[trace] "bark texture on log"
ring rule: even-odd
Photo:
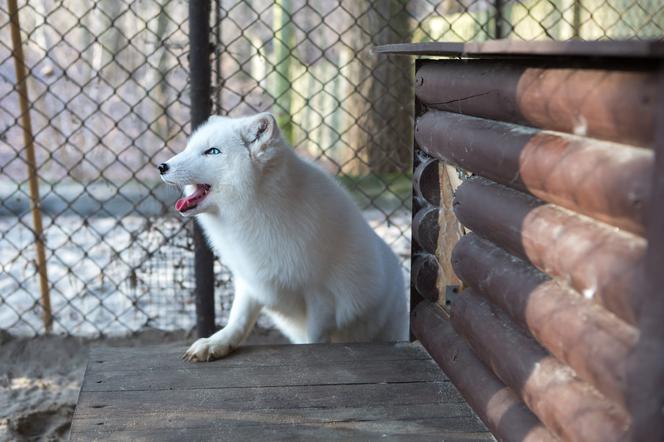
[[[452,262],[456,273],[469,286],[505,312],[557,358],[571,367],[579,377],[596,387],[604,395],[626,407],[627,383],[627,361],[639,337],[638,331],[605,310],[582,299],[576,293],[564,288],[533,267],[473,233],[460,240],[453,253]]]
[[[516,255],[529,261],[537,268],[571,286],[585,298],[600,304],[630,324],[635,324],[642,304],[636,290],[645,252],[646,242],[643,238],[613,229],[555,206],[545,204],[541,201],[519,192],[483,179],[468,180],[456,191],[455,212],[462,223],[471,230]]]
[[[415,134],[419,147],[429,154],[499,183],[528,192],[542,199],[640,235],[644,234],[650,202],[650,179],[654,164],[654,153],[650,150],[535,129],[447,112],[429,111],[417,119]]]
[[[571,65],[566,67],[534,62],[472,60],[461,63],[454,61],[438,61],[423,64],[416,74],[416,97],[427,106],[437,109],[564,132],[639,146],[651,147],[653,142],[654,97],[656,88],[656,77],[652,71],[640,70],[638,63],[632,63],[633,69],[623,66],[608,66],[604,69]]]
[[[588,384],[577,378],[572,370],[553,357],[533,340],[524,334],[510,321],[492,309],[489,303],[471,289],[467,289],[452,303],[451,318],[454,328],[468,340],[476,355],[508,386],[520,395],[536,416],[553,432],[564,440],[591,442],[603,442],[624,440],[631,421],[624,409],[608,401]]]
[[[453,328],[450,322],[436,306],[430,303],[423,302],[412,312],[411,319],[413,331],[422,344],[445,372],[481,419],[498,439],[504,441],[522,441],[543,442],[558,440],[541,423],[516,394],[496,377],[475,355],[465,341]]]

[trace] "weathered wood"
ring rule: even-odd
[[[432,382],[442,380],[440,370],[429,360],[412,360],[368,361],[335,362],[333,365],[328,362],[319,365],[307,364],[316,370],[298,370],[293,368],[277,370],[272,366],[236,366],[226,367],[221,364],[207,363],[195,370],[196,375],[192,376],[191,367],[185,366],[178,369],[156,369],[149,371],[134,366],[124,370],[91,372],[85,379],[83,386],[87,391],[144,390],[158,390],[171,388],[175,382],[181,383],[182,388],[227,388],[239,385],[250,386],[277,386],[328,385],[391,382]],[[223,376],[219,375],[220,366],[223,366]]]
[[[539,269],[567,283],[586,298],[602,305],[630,324],[635,324],[642,306],[636,289],[645,250],[645,240],[637,236],[611,228],[552,205],[545,205],[541,201],[522,193],[480,178],[475,178],[464,182],[456,192],[455,211],[460,221],[471,230],[516,255],[526,259]]]
[[[581,57],[595,59],[599,57],[610,58],[660,58],[664,56],[664,43],[658,40],[594,41],[573,40],[563,41],[548,40],[536,41],[522,41],[510,39],[500,39],[481,42],[468,42],[464,43],[450,42],[404,43],[380,45],[373,49],[376,53],[386,54],[449,56],[516,57],[521,56],[531,58],[539,56],[548,56]]]
[[[441,417],[417,419],[389,419],[364,421],[352,418],[329,422],[318,422],[305,416],[301,423],[289,415],[284,417],[276,416],[270,411],[264,412],[246,413],[240,416],[231,415],[227,417],[221,413],[198,416],[190,422],[188,414],[159,416],[146,419],[148,428],[132,429],[119,423],[118,427],[113,426],[113,420],[107,421],[102,420],[85,422],[86,427],[84,431],[73,433],[70,440],[75,441],[171,441],[175,442],[219,440],[226,441],[290,441],[294,440],[317,441],[418,440],[416,441],[465,440],[471,441],[493,440],[490,433],[472,430],[473,425],[477,426],[477,419],[473,417]],[[299,411],[295,409],[291,414],[298,415]],[[110,430],[106,430],[106,421],[109,425]]]
[[[460,286],[460,279],[455,275],[450,259],[453,248],[459,239],[463,234],[463,228],[454,213],[453,207],[454,193],[461,180],[455,175],[456,171],[450,165],[441,162],[439,168],[440,198],[440,206],[438,222],[439,226],[436,253],[440,268],[437,281],[438,297],[439,302],[442,306],[446,304],[446,298],[448,289]]]
[[[169,412],[162,411],[157,403],[153,412],[123,413],[103,417],[104,432],[121,431],[125,429],[138,430],[151,430],[155,428],[194,428],[198,426],[217,428],[223,432],[223,426],[237,426],[243,423],[250,426],[278,425],[317,424],[323,427],[327,424],[338,424],[342,422],[374,422],[374,425],[388,421],[405,421],[401,431],[408,429],[408,422],[416,421],[423,423],[429,420],[430,431],[435,429],[450,431],[483,431],[483,427],[464,403],[439,405],[435,403],[408,406],[403,404],[389,405],[378,404],[374,406],[346,407],[333,406],[329,408],[305,406],[299,404],[292,408],[246,409],[237,410],[228,408],[222,403],[215,409],[180,408]],[[89,417],[80,417],[80,422],[91,426],[100,421],[99,415]],[[356,392],[346,391],[344,393],[355,396]],[[212,419],[217,422],[207,422]]]
[[[664,81],[664,42],[522,42],[492,41],[473,44],[438,43],[383,46],[379,52],[411,54],[454,55],[466,60],[418,60],[416,75],[417,102],[419,106],[416,142],[426,153],[507,186],[511,189],[478,178],[470,181],[484,186],[462,185],[457,194],[456,210],[464,224],[475,232],[463,240],[454,255],[462,258],[456,269],[496,313],[500,326],[494,327],[473,308],[466,321],[472,330],[485,332],[486,341],[478,354],[506,377],[501,380],[519,391],[547,394],[534,405],[560,411],[559,417],[570,421],[553,428],[568,439],[580,417],[590,422],[587,435],[598,439],[659,440],[664,436],[662,409],[664,398],[664,298],[660,295],[664,280],[664,214],[658,202],[664,198],[664,166]],[[593,417],[594,410],[581,410],[578,403],[555,382],[547,383],[542,374],[551,373],[549,361],[554,361],[597,398],[606,398],[621,416],[612,415],[618,432]],[[532,348],[509,338],[514,331],[526,340],[531,333],[543,347],[529,340],[545,356],[533,362]],[[436,251],[441,267],[445,262],[442,237],[447,221],[439,215],[439,240]],[[463,294],[453,297],[452,309],[469,300]],[[577,407],[578,417],[568,409]]]
[[[474,173],[519,190],[527,191],[542,199],[641,235],[645,233],[645,217],[649,210],[651,177],[654,163],[654,151],[623,145],[546,131],[443,111],[431,111],[418,118],[415,133],[419,146],[430,155],[445,160]]]
[[[639,319],[640,339],[628,362],[628,382],[630,386],[628,406],[633,416],[632,440],[664,440],[664,258],[664,70],[664,66],[660,66],[658,74],[658,90],[656,112],[655,170],[651,177],[652,197],[654,202],[648,217],[648,228],[647,232],[648,244],[643,273],[638,290],[642,295],[643,309]]]
[[[435,256],[428,254],[419,254],[413,257],[411,265],[411,288],[416,290],[423,298],[433,302],[437,302],[439,295],[437,284],[440,267]]]
[[[440,206],[439,162],[438,160],[434,158],[427,158],[419,163],[414,170],[413,177],[413,189],[415,196],[423,199],[433,206]]]
[[[429,204],[422,197],[418,197],[413,189],[412,194],[411,227],[411,236],[412,234],[412,227],[415,223],[415,217],[418,212]],[[414,289],[412,283],[409,292],[409,311],[412,311],[417,304],[423,300],[422,296]],[[413,172],[417,167],[423,158],[418,149],[414,140],[413,141]],[[410,249],[410,256],[412,257],[421,253],[425,253],[415,239],[412,237]],[[421,111],[421,107],[417,99],[415,102],[415,110],[416,114]],[[415,339],[411,329],[409,332],[409,341],[414,341]]]
[[[305,365],[333,364],[339,362],[343,363],[365,361],[369,362],[415,360],[429,360],[430,356],[419,346],[403,343],[355,343],[351,346],[318,344],[302,346],[241,346],[222,360],[224,368],[240,368],[248,366],[259,367],[295,367]],[[127,370],[134,371],[137,360],[145,359],[143,347],[125,348],[120,351],[111,347],[99,347],[90,356],[87,370],[89,375],[99,372],[114,372]],[[199,365],[183,364],[180,359],[183,349],[170,346],[150,346],[150,358],[140,362],[141,368],[148,371],[157,370],[202,369],[206,369],[206,364]]]
[[[123,417],[130,415],[152,414],[156,412],[177,413],[185,408],[194,412],[211,412],[221,409],[237,411],[266,410],[282,410],[302,408],[338,409],[343,410],[352,408],[356,409],[372,404],[394,408],[398,407],[443,406],[454,415],[467,415],[471,414],[451,382],[447,381],[429,383],[396,383],[348,385],[321,385],[282,387],[246,387],[242,386],[225,388],[185,389],[177,387],[172,390],[157,390],[147,394],[142,390],[114,391],[82,391],[76,411],[77,418],[98,418],[101,409],[106,416]],[[132,404],[141,404],[141,409],[135,409]]]
[[[651,147],[653,140],[653,100],[656,84],[653,72],[614,66],[614,70],[582,68],[574,66],[562,67],[559,63],[556,67],[535,63],[508,63],[482,60],[463,63],[439,61],[422,64],[416,75],[416,94],[419,100],[431,108],[559,131],[640,146]]]
[[[623,322],[605,310],[587,302],[574,293],[564,288],[525,262],[513,256],[491,243],[472,233],[462,238],[455,248],[452,259],[455,270],[464,282],[502,309],[518,324],[523,327],[557,358],[571,367],[579,377],[596,387],[601,393],[625,407],[627,387],[627,361],[639,337],[637,330]]]
[[[436,254],[439,232],[439,207],[428,206],[419,210],[413,217],[412,232],[413,238],[421,248],[423,250],[431,254]]]
[[[624,441],[630,422],[624,409],[608,401],[589,385],[575,377],[574,372],[549,354],[533,340],[525,335],[509,320],[493,311],[490,304],[471,289],[467,289],[452,303],[451,318],[454,328],[468,340],[476,355],[486,363],[503,382],[517,392],[532,411],[551,431],[565,440],[592,442]]]
[[[411,323],[415,334],[434,359],[451,379],[464,397],[497,438],[504,441],[544,441],[557,440],[541,423],[511,389],[506,386],[476,357],[466,342],[454,330],[449,320],[440,309],[430,303],[423,302],[411,313]]]
[[[490,435],[442,372],[418,344],[349,344],[243,347],[227,358],[209,363],[193,364],[178,359],[179,350],[162,347],[93,349],[71,428],[71,440],[370,440],[385,437],[398,439],[437,440],[441,437],[463,440],[491,440]]]

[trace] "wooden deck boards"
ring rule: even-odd
[[[188,363],[179,359],[180,351],[162,347],[138,348],[100,348],[92,351],[71,429],[70,440],[265,440],[492,440],[491,436],[428,354],[417,344],[302,345],[243,347],[227,358],[209,363]]]

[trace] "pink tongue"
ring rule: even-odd
[[[194,193],[188,196],[178,199],[175,206],[176,210],[180,212],[184,212],[196,206],[199,201],[205,196],[206,192],[206,185],[197,185],[196,189]]]

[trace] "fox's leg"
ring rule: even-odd
[[[263,306],[250,296],[244,283],[240,279],[235,279],[235,294],[230,313],[228,323],[224,328],[207,338],[201,338],[194,342],[184,354],[183,358],[190,361],[199,362],[203,362],[224,357],[241,344],[248,336],[252,330]]]
[[[336,314],[334,304],[334,299],[323,294],[318,294],[307,297],[307,316],[306,320],[307,326],[307,343],[327,343],[331,342],[331,335],[336,329]]]

